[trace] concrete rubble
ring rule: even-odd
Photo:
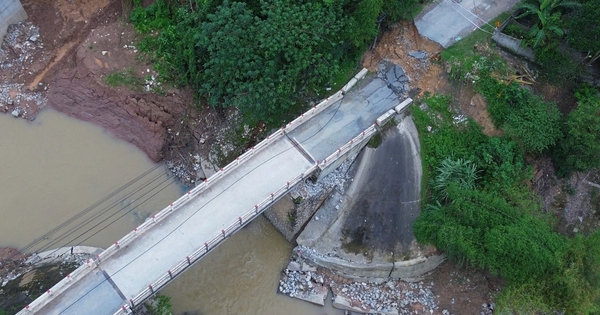
[[[39,28],[30,22],[22,22],[8,26],[8,30],[0,48],[0,71],[6,70],[9,77],[5,78],[5,82],[0,82],[0,112],[9,113],[13,116],[33,120],[37,112],[46,106],[47,100],[43,93],[36,91],[47,91],[47,86],[40,82],[35,88],[36,92],[20,83],[11,83],[8,79],[17,79],[25,73],[23,69],[27,69],[29,74],[35,72],[47,62],[47,57],[44,51],[44,44],[39,38]]]
[[[39,28],[30,22],[22,22],[10,25],[0,48],[0,71],[9,68],[21,69],[34,62],[34,55],[36,55],[37,50],[44,50],[44,43],[39,38]]]
[[[10,83],[6,82],[4,83],[0,83],[0,111],[5,113],[10,112],[15,117],[21,117],[32,120],[35,118],[34,113],[45,106],[48,100],[39,92],[27,92],[23,84]]]
[[[395,93],[398,97],[403,98],[407,95],[410,89],[409,83],[410,79],[407,75],[404,70],[400,65],[394,64],[388,61],[383,61],[378,64],[377,76],[386,82],[388,87]]]
[[[412,283],[399,280],[389,280],[381,282],[351,282],[347,280],[334,279],[323,270],[312,267],[299,260],[292,260],[283,272],[279,285],[279,293],[324,306],[324,301],[328,294],[328,289],[332,292],[333,306],[337,308],[347,310],[351,312],[367,314],[414,314],[415,310],[419,313],[432,313],[438,309],[434,295],[431,290],[433,283],[418,282]]]
[[[64,247],[40,253],[31,253],[20,265],[20,267],[13,270],[9,273],[5,275],[0,275],[0,287],[4,287],[7,283],[36,268],[47,265],[52,265],[73,264],[79,266],[87,262],[87,260],[93,258],[102,251],[102,249],[88,246],[74,246],[71,253],[71,247]]]

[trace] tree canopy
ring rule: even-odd
[[[418,0],[293,0],[198,0],[186,2],[159,0],[144,9],[138,0],[136,7],[132,12],[130,18],[137,30],[147,35],[139,48],[151,54],[155,66],[164,80],[192,87],[207,104],[219,107],[235,106],[252,122],[263,120],[273,123],[279,123],[293,105],[301,103],[300,99],[313,96],[316,90],[321,89],[339,74],[341,64],[355,64],[358,54],[378,33],[378,25],[390,22],[389,18],[397,18],[408,15],[418,3]]]

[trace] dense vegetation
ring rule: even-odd
[[[354,70],[359,55],[377,34],[380,27],[412,13],[419,0],[319,0],[315,1],[267,0],[226,1],[216,0],[176,1],[159,0],[144,9],[137,0],[130,18],[137,30],[147,35],[140,48],[149,53],[163,80],[192,87],[207,104],[221,108],[234,105],[250,122],[262,120],[272,123],[279,123],[290,115],[290,109],[298,111],[304,99],[317,95],[325,86],[344,82],[347,78],[342,75]]]
[[[414,225],[415,235],[420,242],[433,244],[446,252],[453,261],[487,269],[507,280],[507,286],[499,298],[500,313],[532,314],[538,311],[562,310],[567,314],[593,314],[600,311],[600,237],[600,231],[586,237],[579,235],[571,239],[561,235],[551,229],[550,218],[543,212],[538,198],[525,183],[533,174],[523,159],[527,144],[517,142],[518,136],[487,137],[481,131],[478,125],[470,120],[457,124],[449,107],[449,97],[434,96],[423,100],[428,109],[413,108],[413,113],[421,138],[425,177],[428,181],[427,205]]]
[[[565,176],[574,171],[585,171],[600,167],[600,97],[598,90],[584,85],[576,90],[577,106],[564,116],[560,113],[555,103],[545,101],[523,86],[523,79],[491,50],[473,50],[474,45],[491,45],[484,32],[476,32],[443,52],[442,56],[452,67],[451,77],[461,84],[468,84],[487,98],[488,110],[495,127],[503,131],[502,137],[486,137],[473,121],[457,124],[448,98],[436,96],[425,99],[428,110],[415,108],[413,114],[421,135],[427,202],[422,214],[413,227],[418,241],[432,244],[445,251],[456,262],[485,268],[507,280],[507,286],[498,298],[499,314],[529,314],[561,312],[565,314],[600,314],[600,231],[595,231],[586,236],[578,234],[573,237],[560,235],[552,229],[553,218],[543,211],[539,199],[529,186],[532,171],[525,161],[525,157],[552,156],[558,175]],[[564,38],[575,48],[587,53],[584,62],[593,62],[600,51],[598,0],[589,0],[578,3],[556,0],[531,0],[520,5],[525,15],[532,14],[535,24],[526,36],[526,43],[535,49],[542,76],[552,81],[571,80],[570,86],[576,85],[580,75],[577,63],[566,56],[559,46]]]
[[[423,100],[426,109],[414,108],[413,114],[421,137],[426,199],[424,211],[413,227],[419,242],[434,244],[456,262],[487,269],[507,280],[507,286],[499,298],[499,313],[530,314],[558,310],[568,314],[598,314],[600,310],[600,232],[570,238],[556,233],[551,226],[552,218],[543,212],[538,196],[527,186],[533,171],[524,158],[551,155],[560,174],[600,167],[600,98],[597,90],[585,86],[577,91],[578,107],[564,117],[554,103],[545,101],[520,85],[507,65],[498,56],[477,54],[472,48],[481,32],[477,32],[458,43],[468,49],[450,47],[441,56],[452,65],[452,78],[469,83],[488,100],[488,110],[495,126],[503,131],[502,137],[487,137],[471,119],[459,124],[449,106],[450,98],[434,95]],[[420,0],[257,0],[235,1],[208,0],[174,1],[159,0],[145,9],[137,2],[130,17],[137,30],[147,35],[140,48],[149,54],[163,80],[192,87],[204,102],[219,108],[235,106],[251,121],[263,120],[276,124],[296,113],[307,98],[318,96],[324,86],[344,83],[344,74],[353,72],[357,58],[377,34],[381,26],[411,14]],[[558,0],[530,0],[521,5],[525,14],[537,19],[528,36],[528,44],[536,48],[536,56],[548,74],[569,79],[577,72],[575,66],[558,48],[564,38],[572,47],[587,53],[587,63],[600,56],[600,19],[599,0],[582,0],[578,3]]]

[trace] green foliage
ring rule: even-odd
[[[568,22],[569,30],[567,34],[567,39],[570,46],[576,49],[587,53],[591,61],[591,62],[600,57],[600,22],[600,1],[596,0],[590,0],[592,1],[587,1],[579,8],[574,16],[570,18]]]
[[[562,10],[566,8],[574,8],[580,5],[579,2],[563,0],[527,0],[516,5],[516,9],[522,9],[525,11],[515,18],[519,18],[530,15],[534,15],[537,19],[537,23],[531,28],[529,36],[533,39],[533,47],[535,48],[551,39],[554,35],[558,39],[562,37],[565,33],[561,26],[561,20]]]
[[[136,76],[132,68],[130,68],[123,71],[112,73],[105,77],[105,81],[108,85],[113,87],[120,86],[128,86],[134,89],[139,89],[145,82],[143,79]]]
[[[371,148],[377,148],[382,142],[382,137],[380,133],[378,132],[374,134],[369,141],[368,140],[367,146]]]
[[[546,283],[541,281],[533,280],[520,284],[509,284],[504,288],[497,298],[497,305],[496,312],[499,314],[514,314],[527,315],[552,314],[552,307],[548,305],[546,298]]]
[[[536,60],[542,67],[541,75],[550,82],[557,84],[566,85],[568,86],[576,82],[581,73],[582,69],[583,69],[580,62],[574,60],[567,55],[560,52],[557,47],[547,46],[538,48],[534,51]]]
[[[521,283],[531,278],[542,277],[557,268],[556,252],[561,250],[563,243],[562,238],[552,231],[546,223],[529,215],[521,213],[502,198],[492,192],[462,188],[452,183],[448,187],[450,203],[443,206],[431,207],[418,218],[413,227],[418,241],[432,244],[448,253],[449,257],[461,263],[466,263],[483,268],[499,274],[509,281]]]
[[[507,279],[507,286],[498,298],[498,314],[534,314],[557,311],[567,314],[597,314],[600,300],[600,231],[588,237],[578,236],[570,240],[553,231],[542,212],[539,198],[523,181],[532,175],[529,167],[525,166],[522,147],[508,137],[484,137],[478,129],[469,127],[469,123],[455,125],[448,98],[435,96],[423,100],[429,108],[415,107],[413,113],[420,136],[425,177],[433,175],[433,180],[424,179],[431,183],[431,190],[421,215],[413,225],[415,236],[419,242],[432,244],[446,252],[452,261],[487,269]],[[476,162],[478,180],[471,180]],[[436,193],[444,189],[444,194]],[[522,93],[516,90],[509,93]]]
[[[378,31],[377,27],[378,19],[384,3],[384,0],[362,0],[356,5],[356,9],[352,12],[349,27],[349,33],[348,37],[352,40],[355,46],[362,47],[367,42],[371,40],[377,35]]]
[[[340,8],[335,6],[325,6],[316,2],[292,2],[285,0],[275,0],[262,3],[262,19],[252,19],[251,14],[242,3],[222,4],[215,14],[209,15],[202,38],[202,46],[206,47],[208,56],[204,66],[203,83],[199,90],[202,95],[206,95],[211,104],[216,105],[220,103],[237,107],[245,114],[255,119],[270,117],[277,112],[287,110],[294,101],[296,94],[300,92],[299,87],[317,84],[325,78],[331,78],[338,70],[338,60],[334,60],[331,50],[340,43],[334,41],[339,35],[344,24]]]
[[[512,187],[527,177],[526,166],[523,157],[523,151],[515,142],[505,137],[489,137],[487,141],[479,145],[476,151],[478,153],[476,162],[482,170],[481,174],[483,183],[486,183],[486,187],[490,189],[498,189]]]
[[[276,124],[300,111],[300,99],[322,92],[322,86],[346,83],[350,73],[355,73],[356,62],[361,54],[363,45],[377,35],[380,18],[391,15],[390,11],[399,16],[403,14],[399,9],[410,11],[417,4],[417,0],[397,0],[389,2],[381,0],[299,0],[257,0],[237,1],[203,0],[175,2],[159,0],[144,9],[137,0],[130,18],[136,29],[146,35],[139,46],[150,58],[159,74],[160,80],[192,87],[202,99],[211,105],[221,107],[236,106],[251,123],[261,120]],[[401,4],[407,7],[396,7]]]
[[[150,305],[149,306],[149,310],[152,315],[171,315],[171,312],[172,304],[169,296],[161,295],[157,295],[154,301],[155,302]]]
[[[600,127],[600,98],[596,89],[587,87],[575,92],[579,102],[578,107],[569,114],[567,120],[565,138],[561,143],[561,149],[556,159],[560,162],[555,164],[560,165],[562,174],[572,171],[585,171],[591,169],[600,167]]]
[[[194,10],[178,7],[170,7],[161,1],[145,9],[137,7],[130,18],[140,33],[159,28],[159,34],[146,37],[139,49],[152,53],[153,61],[163,80],[173,81],[178,84],[192,86],[209,104],[220,107],[235,106],[252,122],[263,120],[271,122],[282,113],[286,113],[297,101],[298,95],[308,93],[307,89],[327,82],[338,73],[341,54],[336,51],[343,45],[343,29],[349,21],[343,15],[341,5],[337,3],[328,5],[315,1],[268,0],[250,3],[225,1],[216,7],[210,0]]]
[[[521,144],[526,152],[535,153],[539,153],[555,145],[557,141],[562,135],[560,125],[561,115],[555,103],[549,103],[545,102],[538,96],[532,94],[527,91],[527,95],[523,101],[518,103],[507,116],[503,128],[507,135],[511,137]]]
[[[408,20],[414,18],[421,10],[427,1],[419,0],[388,0],[383,3],[382,12],[384,17],[388,24],[397,22],[402,19]]]
[[[476,90],[486,96],[488,103],[488,110],[496,127],[503,129],[507,135],[523,147],[526,153],[539,153],[555,145],[562,134],[560,122],[561,117],[556,104],[543,101],[540,97],[533,94],[515,83],[505,84],[497,79],[506,73],[505,65],[499,59],[480,56],[475,56],[467,62],[462,63],[454,73],[454,77],[458,79],[469,79],[474,85]]]
[[[147,33],[153,30],[161,29],[171,24],[171,16],[172,10],[164,0],[158,0],[145,8],[142,7],[139,0],[135,1],[134,8],[130,15],[130,20],[133,24],[136,30],[141,33]]]
[[[475,189],[475,183],[478,178],[477,171],[477,167],[472,161],[461,159],[454,160],[450,158],[446,158],[441,163],[437,170],[438,175],[435,177],[431,186],[438,196],[438,199],[444,201],[448,200],[449,196],[447,189],[451,182],[459,187],[465,189]]]

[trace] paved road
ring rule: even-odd
[[[436,0],[425,8],[415,19],[415,24],[420,34],[440,44],[445,48],[455,43],[458,38],[463,38],[476,29],[476,26],[481,27],[485,22],[489,22],[501,13],[509,10],[521,0]]]

